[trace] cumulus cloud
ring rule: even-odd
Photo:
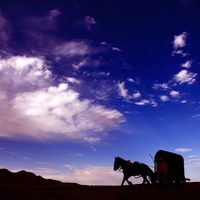
[[[124,121],[123,115],[118,111],[114,109],[110,109],[94,103],[88,99],[80,99],[80,94],[69,87],[68,83],[53,83],[53,76],[42,58],[21,56],[14,56],[7,59],[0,60],[0,108],[1,112],[0,121],[0,137],[10,137],[14,138],[21,137],[31,137],[37,139],[73,139],[91,142],[98,142],[101,137],[100,132],[106,131],[116,126],[120,123]],[[77,81],[74,79],[70,79],[71,82]]]
[[[4,59],[0,60],[0,85],[1,91],[8,92],[9,90],[9,95],[12,95],[12,93],[16,93],[25,91],[37,89],[48,85],[52,75],[50,71],[48,69],[43,59],[41,58],[36,57],[18,56],[13,56],[6,59]]]
[[[185,62],[181,65],[183,68],[187,68],[187,69],[191,68],[192,64],[192,62],[193,61],[189,60]]]
[[[172,90],[169,94],[171,94],[169,95],[175,98],[179,98],[180,96],[180,95],[179,91]]]
[[[172,54],[173,55],[180,55],[184,57],[188,54],[187,53],[183,51],[183,49],[186,45],[186,41],[187,37],[188,34],[185,32],[181,33],[180,35],[176,35],[174,36],[173,45],[174,50]]]
[[[161,101],[165,102],[169,101],[169,97],[165,95],[161,95],[160,98]]]
[[[175,35],[174,37],[173,44],[174,49],[182,48],[185,47],[186,44],[187,34],[188,33],[184,32],[179,35]]]
[[[174,76],[175,83],[176,82],[180,84],[184,84],[185,83],[191,85],[195,83],[196,81],[196,79],[197,73],[189,72],[190,71],[183,69],[185,70],[182,70]]]

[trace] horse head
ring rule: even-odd
[[[119,157],[115,157],[114,165],[113,168],[115,171],[119,169],[121,166],[121,162],[123,159]]]

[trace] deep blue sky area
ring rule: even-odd
[[[8,1],[1,0],[0,5],[0,154],[0,167],[15,171],[24,169],[46,177],[68,182],[93,185],[117,185],[121,183],[122,175],[118,172],[113,171],[114,156],[120,156],[127,160],[144,162],[152,168],[154,164],[151,158],[160,149],[180,154],[185,158],[185,175],[193,181],[200,181],[200,148],[199,144],[200,116],[200,81],[199,77],[200,57],[199,52],[200,36],[200,2],[196,0],[170,0],[166,1],[146,0],[124,1],[78,1],[52,0]],[[140,179],[133,179],[133,183],[141,183]]]

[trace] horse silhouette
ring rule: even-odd
[[[125,181],[130,185],[132,185],[132,182],[128,180],[131,176],[141,176],[143,179],[143,184],[148,183],[146,184],[153,183],[154,183],[154,173],[146,164],[138,162],[137,161],[132,163],[128,160],[124,160],[123,158],[119,157],[115,157],[114,166],[113,168],[115,171],[119,169],[119,170],[121,169],[124,175],[122,181],[121,185],[122,187]]]

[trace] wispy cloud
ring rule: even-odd
[[[65,164],[60,170],[55,168],[51,166],[42,165],[31,169],[24,169],[24,170],[33,172],[37,175],[44,176],[42,177],[46,178],[62,181],[62,182],[75,183],[86,185],[120,185],[121,183],[122,178],[122,174],[118,172],[113,171],[113,167],[111,166],[104,166],[88,165],[84,167],[78,167],[72,164]],[[14,169],[11,171],[19,171],[18,169]],[[134,181],[138,182],[137,180]]]
[[[45,15],[38,17],[40,16],[32,16],[27,19],[27,23],[25,24],[30,28],[28,29],[36,32],[44,31],[49,30],[47,31],[54,30],[57,26],[56,27],[57,19],[61,14],[61,13],[58,9],[54,9],[52,10],[51,10]]]
[[[113,52],[114,51],[121,52],[121,49],[117,47],[112,47]]]
[[[135,80],[132,78],[127,78],[128,81],[132,83],[135,83]]]
[[[140,101],[134,102],[134,104],[141,106],[142,106],[150,104],[150,101],[147,99],[143,99]]]
[[[191,116],[193,117],[191,118],[199,120],[200,118],[200,114],[196,114]]]
[[[10,40],[11,34],[11,27],[7,19],[3,16],[1,12],[0,13],[0,36],[1,44],[5,44]]]
[[[168,83],[156,83],[153,85],[153,89],[157,90],[162,89],[162,90],[166,90],[170,88]]]
[[[175,152],[181,153],[185,153],[193,151],[193,149],[189,148],[178,148],[174,150],[176,151]]]
[[[83,20],[81,20],[81,24],[88,30],[91,30],[94,25],[97,24],[97,23],[94,17],[89,16],[85,16]]]
[[[81,81],[73,77],[66,77],[65,79],[70,83],[76,84],[80,84]]]
[[[124,98],[128,98],[129,94],[128,96],[128,89],[126,89],[125,84],[125,82],[122,82],[117,84],[119,93],[120,96]]]
[[[53,51],[55,55],[60,56],[68,57],[81,56],[85,56],[91,53],[92,53],[92,51],[91,47],[88,42],[82,40],[80,41],[70,41],[57,46],[55,48]]]

